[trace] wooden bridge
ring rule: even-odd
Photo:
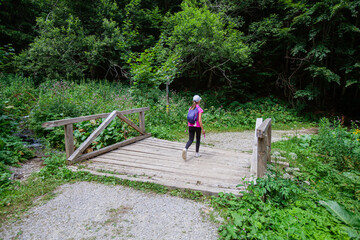
[[[195,143],[188,149],[188,158],[185,162],[180,155],[186,143],[174,142],[153,138],[150,133],[146,133],[144,113],[149,108],[141,108],[124,111],[115,111],[108,113],[54,121],[44,123],[42,127],[50,127],[65,126],[65,145],[67,158],[71,164],[70,168],[75,171],[87,171],[93,174],[111,176],[137,181],[157,183],[172,188],[196,190],[209,194],[216,194],[220,192],[237,194],[245,188],[239,186],[245,180],[252,180],[264,175],[266,168],[266,162],[270,161],[271,139],[271,119],[266,119],[263,123],[261,119],[257,119],[257,126],[254,134],[254,153],[252,154],[201,146],[201,157],[195,159]],[[119,118],[137,131],[139,136],[87,153],[83,153],[95,138],[102,132],[115,117]],[[74,148],[73,129],[73,124],[78,122],[87,121],[101,118],[105,118],[104,122],[76,149]],[[139,127],[124,115],[139,113]]]

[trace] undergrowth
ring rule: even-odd
[[[275,163],[279,161],[289,163],[291,167],[285,168],[278,164],[268,165],[268,172],[265,177],[257,179],[256,184],[252,182],[246,182],[247,189],[240,198],[230,194],[221,194],[217,197],[212,197],[212,203],[223,215],[226,220],[219,230],[222,239],[360,239],[360,175],[358,164],[360,143],[359,138],[359,131],[357,126],[350,130],[344,127],[338,122],[333,122],[323,119],[320,124],[319,135],[309,135],[297,136],[288,140],[273,143],[272,159]]]

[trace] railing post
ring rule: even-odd
[[[267,144],[266,148],[267,146],[266,152],[267,150],[267,162],[271,163],[269,162],[271,162],[271,130],[272,132],[271,122],[268,124],[270,124],[268,128],[267,135]]]
[[[74,150],[74,145],[73,128],[73,124],[68,124],[64,126],[65,134],[65,143],[66,157],[68,158],[73,154]]]
[[[258,161],[258,144],[257,129],[261,124],[263,120],[262,118],[257,118],[256,121],[255,132],[254,139],[253,152],[251,165],[250,172],[255,174],[256,176]]]
[[[145,122],[144,111],[140,111],[142,112],[139,112],[139,126],[143,131],[144,133],[145,131]]]
[[[257,156],[258,160],[257,167],[257,177],[259,178],[263,176],[266,170],[266,147],[265,138],[258,138],[258,147]]]

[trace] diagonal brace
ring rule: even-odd
[[[117,115],[117,111],[116,110],[112,112],[98,128],[82,143],[68,159],[69,161],[73,161],[75,159],[80,155],[81,155],[83,151],[87,148],[96,137],[106,128]]]
[[[143,134],[141,135],[145,134],[145,131],[139,127],[129,119],[125,117],[122,113],[118,112],[117,111],[117,116],[123,121],[133,128],[141,134]]]

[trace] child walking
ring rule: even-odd
[[[189,139],[182,153],[182,157],[185,161],[187,158],[187,151],[188,149],[191,145],[194,139],[195,133],[196,135],[196,150],[195,157],[200,157],[199,151],[201,135],[201,131],[205,136],[205,131],[202,122],[202,117],[203,109],[199,106],[201,99],[201,97],[197,95],[196,94],[193,98],[193,103],[191,107],[189,108],[189,112],[195,110],[197,116],[195,116],[195,121],[194,123],[190,123],[188,119],[189,137]]]

